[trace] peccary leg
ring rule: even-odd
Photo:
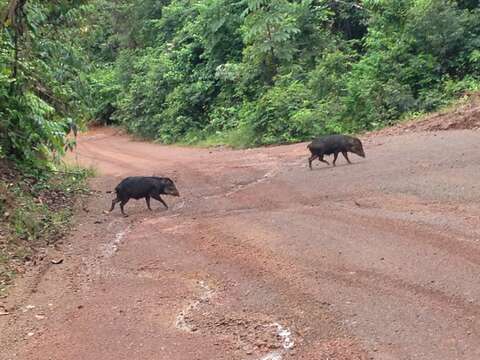
[[[351,162],[348,157],[348,155],[346,151],[343,151],[342,153],[345,158],[350,165],[351,163]]]
[[[109,212],[112,212],[113,211],[116,204],[117,203],[121,201],[122,200],[118,199],[118,197],[112,200],[112,204],[110,209]]]
[[[161,195],[153,194],[150,196],[156,200],[160,201],[165,207],[167,210],[168,208],[168,207],[166,203],[164,201],[160,196]]]
[[[334,153],[333,166],[336,166],[336,164],[335,164],[339,153],[337,152]]]
[[[128,216],[124,211],[124,205],[130,200],[122,200],[120,203],[121,213],[122,213],[124,217],[128,217]]]
[[[308,160],[309,164],[309,168],[312,169],[312,161],[315,160],[316,157],[317,159],[318,155],[312,155]]]
[[[326,165],[330,165],[328,161],[324,160],[323,155],[321,156],[319,156],[319,161],[328,164]]]
[[[150,196],[146,196],[146,203],[149,210],[152,210],[150,206]]]

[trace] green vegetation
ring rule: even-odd
[[[80,169],[65,169],[60,160],[66,151],[75,145],[75,137],[67,137],[71,130],[75,131],[93,117],[90,106],[92,94],[88,76],[91,67],[88,55],[75,40],[84,25],[85,16],[91,9],[82,1],[56,1],[0,0],[0,204],[0,293],[24,262],[33,260],[38,249],[54,242],[65,232],[71,218],[74,197],[86,191],[86,178],[90,172]]]
[[[146,0],[93,1],[95,12],[89,16],[90,27],[85,36],[84,44],[97,70],[92,75],[95,80],[96,92],[95,114],[104,121],[119,123],[135,134],[165,143],[177,142],[210,144],[225,143],[241,146],[293,142],[332,132],[358,132],[388,125],[410,114],[431,111],[451,101],[467,90],[478,90],[480,86],[480,10],[478,1],[420,0],[365,0],[361,1],[319,0]]]
[[[92,171],[76,168],[62,168],[62,172],[45,172],[40,176],[27,175],[5,162],[0,162],[0,294],[13,278],[16,272],[25,261],[33,261],[38,249],[54,243],[68,230],[72,217],[74,201],[79,196],[89,194],[86,180]]]
[[[357,132],[385,126],[411,114],[428,112],[448,103],[467,90],[478,90],[480,82],[480,9],[478,0],[148,0],[61,0],[53,2],[34,0],[0,0],[2,12],[0,91],[0,153],[32,167],[52,167],[52,159],[61,157],[65,149],[74,145],[65,135],[73,126],[81,127],[90,121],[120,124],[136,135],[165,143],[175,142],[209,144],[224,143],[240,146],[294,142],[331,132]]]
[[[89,105],[92,94],[87,79],[90,66],[87,55],[75,41],[82,28],[85,14],[88,8],[79,1],[57,1],[53,2],[18,0],[0,0],[1,22],[0,47],[0,154],[26,166],[30,170],[51,168],[62,156],[65,150],[74,146],[73,140],[68,140],[66,134],[72,129],[77,128],[92,117]]]
[[[112,0],[0,0],[0,165],[0,193],[0,263],[6,264],[12,258],[24,258],[37,244],[55,239],[69,217],[72,202],[66,201],[61,209],[40,199],[52,192],[61,199],[70,199],[83,188],[85,172],[75,170],[75,176],[58,176],[64,153],[75,146],[75,136],[67,136],[93,121],[123,126],[137,136],[165,143],[179,142],[204,145],[225,144],[241,147],[306,140],[325,133],[366,131],[388,125],[412,115],[431,111],[451,102],[467,91],[480,91],[480,6],[478,0]],[[13,168],[15,172],[14,181],[6,176]]]

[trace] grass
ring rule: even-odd
[[[56,171],[44,174],[39,179],[31,177],[14,169],[12,165],[2,162],[2,170],[8,176],[0,176],[0,295],[5,292],[8,285],[12,283],[17,273],[22,270],[25,262],[33,260],[38,250],[54,243],[64,236],[70,228],[76,198],[87,195],[89,191],[87,184],[87,179],[94,174],[94,170],[68,166],[63,166]]]
[[[226,146],[235,149],[243,149],[257,146],[256,141],[255,132],[249,126],[241,126],[241,127],[223,132],[218,132],[206,135],[202,134],[190,134],[182,144],[185,145],[200,147],[204,147]]]

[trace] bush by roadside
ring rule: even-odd
[[[9,162],[0,160],[0,297],[6,290],[7,286],[11,284],[16,274],[23,272],[27,264],[35,264],[42,249],[55,244],[67,232],[70,227],[76,200],[89,194],[87,180],[93,171],[77,168],[65,167],[60,171],[31,175],[22,171]]]

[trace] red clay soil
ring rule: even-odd
[[[457,104],[454,108],[450,108],[436,113],[427,115],[418,119],[411,120],[370,134],[374,136],[391,135],[397,135],[412,132],[427,132],[434,131],[457,130],[465,130],[467,129],[476,130],[480,129],[480,93],[472,93],[464,95],[463,104]]]
[[[158,145],[136,141],[101,127],[81,136],[76,157],[81,164],[95,166],[100,174],[90,184],[98,192],[78,215],[75,228],[59,250],[51,250],[42,268],[27,274],[0,304],[10,313],[0,317],[0,358],[30,360],[63,359],[95,360],[120,359],[210,360],[215,359],[273,360],[286,359],[420,359],[425,360],[480,359],[480,132],[465,130],[371,137],[365,140],[366,159],[351,156],[354,164],[348,165],[340,159],[336,168],[316,163],[313,171],[308,170],[305,144],[237,151],[200,149]],[[107,194],[124,176],[153,174],[173,177],[182,197],[165,199],[171,208],[165,211],[158,202],[151,213],[143,201],[131,201],[125,208],[130,217],[123,218],[118,209],[105,215],[113,194]],[[63,262],[55,266],[49,262],[61,255]]]

